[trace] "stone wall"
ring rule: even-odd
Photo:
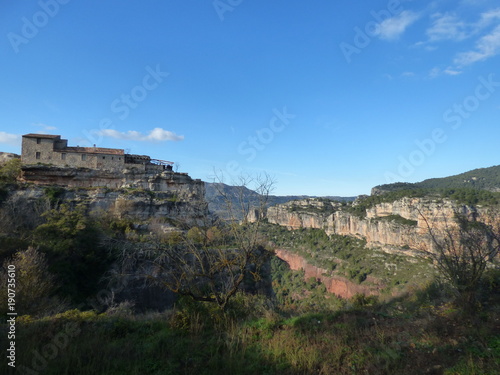
[[[67,140],[60,139],[60,136],[40,135],[26,135],[22,137],[22,158],[23,164],[49,164],[62,167],[90,168],[111,171],[119,171],[125,167],[125,160],[124,151],[120,149],[101,148],[93,147],[67,147]]]

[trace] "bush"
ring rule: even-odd
[[[15,183],[17,180],[21,173],[21,159],[15,158],[17,159],[12,159],[4,163],[0,167],[0,183]]]
[[[85,206],[78,206],[72,210],[68,205],[64,204],[60,208],[48,211],[44,216],[47,221],[36,228],[33,234],[34,240],[49,257],[50,269],[57,277],[60,284],[60,292],[78,302],[82,302],[96,290],[103,274],[107,269],[112,259],[110,253],[100,244],[101,232],[94,221],[86,215]]]
[[[15,302],[15,308],[17,313],[27,314],[36,316],[43,315],[49,315],[63,310],[64,304],[57,298],[53,296],[55,289],[55,278],[48,270],[48,266],[45,255],[34,248],[31,247],[27,250],[16,253],[13,258],[4,262],[0,277],[1,284],[6,287],[9,279],[9,284],[13,284],[16,293]],[[7,307],[7,289],[2,287],[1,302],[2,309]],[[9,276],[8,270],[15,271]]]

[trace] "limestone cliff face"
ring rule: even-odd
[[[110,189],[131,188],[145,189],[156,192],[170,192],[175,193],[177,197],[188,200],[203,197],[204,191],[204,183],[200,180],[194,180],[185,173],[176,173],[172,171],[161,171],[154,169],[126,168],[121,171],[111,171],[81,168],[67,168],[45,165],[24,165],[22,168],[22,181],[29,182],[38,185],[54,185],[72,188],[80,188],[105,187]]]
[[[396,252],[414,256],[416,250],[432,249],[432,242],[428,234],[427,223],[433,228],[440,229],[453,224],[454,212],[457,211],[465,215],[477,217],[481,220],[491,224],[500,222],[499,211],[492,208],[474,207],[459,205],[448,200],[427,198],[403,198],[391,203],[381,203],[366,210],[366,216],[360,217],[342,208],[340,204],[320,201],[316,202],[312,199],[296,202],[291,202],[271,207],[267,211],[266,216],[269,222],[285,226],[290,229],[305,228],[313,228],[324,229],[328,235],[335,234],[353,236],[366,239],[368,247],[379,247],[388,252]]]
[[[310,228],[327,229],[328,221],[328,217],[342,204],[329,201],[325,201],[314,199],[305,199],[298,201],[293,201],[273,206],[268,208],[266,216],[271,223],[277,224],[288,227],[289,229]]]
[[[171,220],[192,225],[199,225],[199,223],[207,213],[207,205],[204,199],[204,184],[183,177],[170,182],[168,191],[161,191],[157,192],[143,189],[124,189],[94,188],[90,187],[84,188],[67,188],[56,187],[57,197],[61,202],[74,206],[81,204],[86,206],[90,214],[108,214],[120,218],[128,218],[139,223],[147,221],[149,223],[165,223]],[[18,201],[35,202],[48,198],[47,186],[33,185],[28,185],[12,192],[9,198],[14,202]]]
[[[278,257],[288,263],[288,264],[292,270],[304,270],[306,280],[312,277],[322,282],[326,287],[328,292],[336,295],[342,298],[350,298],[356,294],[373,295],[378,295],[384,287],[378,280],[370,276],[367,277],[367,282],[362,285],[356,284],[345,278],[333,275],[328,271],[310,264],[302,257],[292,252],[285,249],[276,249],[275,252]]]

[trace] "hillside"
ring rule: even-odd
[[[486,190],[494,192],[500,192],[500,165],[486,168],[480,168],[459,174],[447,177],[427,179],[417,183],[400,183],[386,184],[377,186],[372,189],[372,195],[380,194],[393,191],[413,189],[450,189],[465,188],[481,190]]]
[[[259,198],[257,193],[243,186],[233,186],[221,183],[213,183],[205,182],[205,198],[208,203],[209,210],[214,213],[224,218],[228,219],[227,214],[227,203],[223,196],[226,196],[234,207],[238,207],[242,203],[257,206],[258,204]],[[309,198],[316,198],[316,197],[304,195],[296,196],[282,196],[270,195],[268,198],[268,206],[272,206],[296,200],[301,200]],[[356,197],[327,196],[322,198],[334,201],[345,202],[352,202]],[[241,210],[236,210],[235,214],[237,219],[241,220],[243,216],[242,215]]]

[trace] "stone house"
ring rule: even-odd
[[[59,167],[84,168],[94,169],[103,171],[120,172],[127,168],[134,168],[143,171],[160,172],[166,170],[172,170],[172,163],[170,162],[153,159],[145,155],[140,155],[126,154],[123,149],[119,149],[96,147],[69,147],[67,139],[61,139],[61,135],[35,134],[27,134],[22,136],[22,151],[21,158],[24,165],[34,165],[47,164]]]

